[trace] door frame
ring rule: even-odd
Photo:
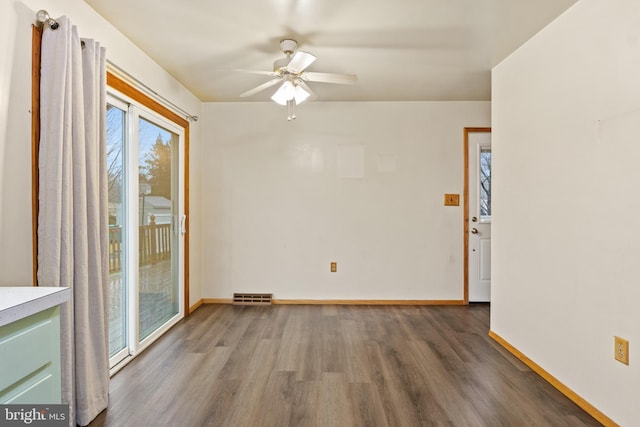
[[[464,304],[469,304],[469,218],[469,138],[469,134],[474,133],[491,133],[491,127],[464,127],[463,150],[464,174],[463,203],[463,234],[464,238],[463,253],[464,251],[463,260],[463,292]]]

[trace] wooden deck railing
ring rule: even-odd
[[[123,248],[122,245],[122,226],[109,226],[109,273],[121,271],[122,267]]]
[[[169,259],[171,255],[171,224],[156,224],[153,214],[150,219],[150,224],[139,226],[139,265],[146,265],[153,264],[159,261]],[[118,272],[122,270],[122,259],[124,255],[123,249],[122,230],[122,226],[111,226],[109,229],[109,273]]]

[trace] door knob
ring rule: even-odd
[[[472,222],[477,222],[477,217],[473,216],[475,217],[472,217]]]
[[[472,228],[471,231],[472,234],[478,234],[478,232],[477,228]]]

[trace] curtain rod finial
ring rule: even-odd
[[[52,18],[50,16],[46,10],[39,10],[36,14],[36,20],[42,25],[47,24],[51,27],[50,28],[54,30],[58,28],[59,24]]]
[[[44,23],[46,22],[51,18],[46,10],[39,10],[36,14],[36,18],[39,23]]]

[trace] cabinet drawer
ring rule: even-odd
[[[49,404],[60,403],[59,399],[52,402],[52,397],[60,393],[60,387],[55,378],[55,374],[50,369],[46,369],[16,386],[7,390],[6,396],[0,398],[0,402],[4,404]]]
[[[60,350],[59,307],[54,307],[15,322],[0,328],[0,395],[0,403],[11,401],[18,403],[59,403],[60,385]],[[36,400],[28,402],[23,399],[32,399]]]

